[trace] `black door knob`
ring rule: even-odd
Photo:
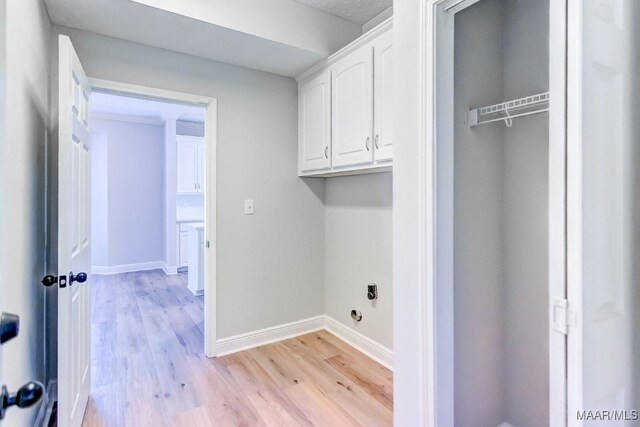
[[[54,284],[58,283],[58,279],[56,276],[50,275],[48,275],[44,277],[41,282],[45,287],[49,287],[54,285]]]
[[[71,287],[75,282],[82,283],[86,282],[87,278],[87,274],[83,272],[77,274],[77,275],[72,272],[70,272],[69,277],[69,283]]]
[[[38,382],[33,381],[24,385],[14,394],[9,393],[6,386],[2,385],[2,390],[0,394],[0,420],[3,419],[7,408],[15,405],[20,408],[27,408],[32,406],[40,400],[44,392],[44,388],[42,384]]]

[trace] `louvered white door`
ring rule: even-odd
[[[91,147],[89,127],[90,86],[69,37],[60,35],[59,40],[59,100],[58,221],[58,387],[58,425],[62,427],[76,427],[81,425],[90,391],[90,280],[83,280],[81,273],[88,274],[90,270],[91,251],[90,226],[90,159]]]
[[[569,37],[568,122],[568,287],[570,307],[577,312],[575,326],[570,329],[568,343],[568,422],[570,426],[593,425],[639,425],[631,412],[639,408],[640,363],[638,357],[640,338],[637,325],[640,318],[640,268],[640,147],[638,66],[640,57],[637,38],[640,27],[640,4],[635,0],[570,0],[568,18]],[[590,417],[581,411],[592,411],[593,417],[605,411],[620,411],[621,421]]]

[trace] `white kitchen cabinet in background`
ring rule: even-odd
[[[299,159],[300,169],[306,172],[330,169],[331,165],[331,88],[331,73],[327,69],[309,81],[299,86]]]
[[[177,195],[190,195],[204,194],[204,181],[205,151],[204,138],[200,137],[180,136],[176,136],[176,143],[177,173]]]
[[[189,232],[188,228],[186,224],[178,224],[178,268],[186,267],[188,266],[189,254],[188,248],[189,248],[188,240],[189,236]]]
[[[188,288],[196,296],[204,294],[204,248],[205,244],[204,233],[204,223],[198,224],[190,224],[188,227],[188,238],[189,252],[191,256],[190,264],[188,274]]]

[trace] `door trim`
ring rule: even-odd
[[[583,45],[582,32],[583,2],[579,0],[567,0],[569,12],[567,14],[567,73],[573,77],[567,82],[567,117],[566,121],[567,131],[567,210],[569,221],[567,225],[567,298],[573,310],[582,313],[582,236],[582,196],[583,192],[582,183],[582,108],[583,66],[582,59]],[[567,414],[575,414],[567,419],[567,426],[580,426],[585,424],[575,417],[576,412],[583,408],[583,361],[582,357],[583,341],[582,323],[577,318],[577,323],[568,333],[567,364],[567,399]]]
[[[160,99],[204,106],[206,110],[205,131],[205,140],[207,155],[206,163],[205,224],[206,241],[210,243],[209,248],[205,248],[205,287],[204,308],[205,340],[204,345],[205,355],[210,358],[217,355],[216,348],[217,326],[216,322],[217,302],[217,270],[216,265],[217,229],[216,208],[217,204],[216,193],[217,171],[217,99],[212,97],[143,86],[89,77],[89,82],[92,88],[111,92],[156,99]]]

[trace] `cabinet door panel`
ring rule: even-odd
[[[373,58],[372,46],[368,45],[363,47],[336,63],[332,69],[332,167],[338,167],[367,164],[373,162],[372,123],[373,119]]]
[[[197,192],[197,169],[198,147],[197,143],[190,141],[183,141],[179,140],[177,144],[177,194],[193,194]]]
[[[206,162],[206,151],[204,142],[197,144],[197,189],[198,193],[205,193],[206,184],[205,168]]]
[[[377,38],[374,42],[374,139],[375,153],[374,155],[376,163],[388,162],[392,160],[393,156],[393,135],[392,131],[393,123],[393,105],[392,72],[393,66],[392,53],[393,39],[390,31]]]
[[[181,231],[179,234],[179,267],[183,267],[188,266],[188,259],[189,235],[188,231]]]
[[[312,80],[300,86],[299,103],[299,166],[301,172],[331,168],[330,153],[331,132],[330,119],[331,98],[330,83],[330,72],[326,71]]]

